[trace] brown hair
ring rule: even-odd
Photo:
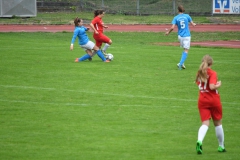
[[[209,55],[205,55],[202,59],[202,63],[200,65],[198,72],[197,71],[196,81],[201,80],[202,82],[206,82],[208,77],[207,76],[207,71],[208,67],[212,65],[213,64],[213,60],[211,56]]]
[[[185,10],[183,6],[181,5],[178,6],[178,11],[182,13],[186,11]]]
[[[97,10],[95,10],[94,13],[94,17],[95,17],[104,13],[105,11],[101,9]]]
[[[82,21],[82,19],[77,17],[74,19],[74,22],[75,26],[78,26],[78,23]]]

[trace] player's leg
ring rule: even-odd
[[[103,46],[102,51],[106,56],[106,51],[110,46],[112,44],[112,40],[110,38],[103,34],[102,33],[99,37],[99,40],[103,43],[105,43],[104,48]]]
[[[202,124],[199,129],[198,132],[198,137],[197,141],[196,150],[198,154],[202,154],[202,143],[205,137],[209,127],[210,122],[209,122],[211,115],[210,110],[204,108],[204,106],[201,106],[200,103],[198,107],[199,109],[199,113],[201,118]]]
[[[99,37],[98,36],[95,40],[96,42],[96,46],[100,49],[102,45],[102,43],[103,43]],[[98,51],[96,50],[93,52],[96,53]],[[102,52],[104,56],[105,56],[105,53]]]
[[[196,150],[198,154],[202,154],[202,143],[205,137],[209,127],[209,120],[205,120],[207,121],[203,121],[201,126],[200,127],[198,131],[198,138],[196,148]]]
[[[212,112],[213,121],[215,128],[216,136],[218,140],[219,145],[218,150],[220,152],[226,152],[224,144],[224,132],[222,124],[222,107],[220,103],[219,102],[219,106],[213,109]]]
[[[190,43],[191,37],[180,37],[179,35],[179,39],[181,47],[185,48],[184,49],[184,52],[183,50],[182,55],[180,61],[177,65],[181,71],[182,67],[184,69],[186,68],[184,64],[184,63],[188,56],[188,52],[190,48]]]
[[[219,145],[218,150],[218,152],[226,152],[226,150],[224,144],[224,133],[223,128],[221,122],[222,121],[215,121],[214,119],[214,121],[216,136],[218,140]]]
[[[84,61],[90,58],[91,58],[92,52],[90,49],[87,49],[85,50],[86,54],[79,58],[76,58],[75,61],[76,62]]]
[[[112,44],[112,40],[107,37],[105,37],[105,41],[104,39],[105,44],[102,50],[104,50],[102,51],[106,53],[106,51],[110,46]]]
[[[104,55],[101,50],[100,50],[98,46],[94,45],[94,47],[92,48],[96,53],[102,60],[102,61],[106,62],[110,62],[108,59],[107,61]]]
[[[89,41],[84,45],[80,45],[82,49],[83,48],[85,50],[86,54],[79,58],[76,58],[75,62],[85,61],[87,59],[91,60],[92,55],[93,57],[92,49],[95,45],[93,42]]]

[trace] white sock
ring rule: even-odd
[[[110,46],[107,42],[103,48],[104,53],[109,47]]]
[[[209,127],[205,125],[203,125],[199,128],[198,135],[198,140],[202,142],[207,132]]]
[[[216,126],[215,129],[217,140],[218,138],[219,146],[221,146],[223,149],[224,147],[224,134],[222,125],[218,125],[220,126]]]

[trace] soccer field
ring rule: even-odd
[[[240,141],[239,137],[240,127],[240,85],[238,81],[240,77],[240,58],[239,49],[221,48],[191,47],[188,58],[185,64],[187,69],[179,71],[176,66],[180,58],[182,49],[176,46],[164,46],[154,45],[158,42],[170,42],[177,41],[176,33],[165,37],[162,33],[109,32],[105,33],[114,41],[108,52],[114,54],[114,60],[110,63],[104,63],[96,56],[89,62],[74,63],[75,58],[82,56],[84,52],[75,41],[74,51],[69,51],[72,33],[40,33],[0,33],[1,46],[0,51],[1,56],[0,63],[1,74],[0,79],[0,159],[70,159],[93,160],[142,160],[151,159],[174,160],[183,160],[238,159],[240,155]],[[197,108],[198,88],[194,82],[196,73],[202,58],[205,54],[210,54],[214,60],[214,64],[212,68],[218,72],[218,77],[222,82],[222,86],[219,91],[221,96],[223,107],[223,125],[225,136],[226,153],[217,153],[218,143],[212,123],[203,144],[203,155],[197,155],[195,149],[198,129],[201,124]],[[239,39],[240,32],[232,33],[226,33],[192,33],[193,41],[200,40],[220,40]],[[91,32],[88,36],[92,39]]]

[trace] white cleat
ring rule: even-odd
[[[184,66],[184,62],[181,67],[182,69],[186,69],[185,64]],[[179,69],[179,64],[181,63],[178,63],[177,66]]]

